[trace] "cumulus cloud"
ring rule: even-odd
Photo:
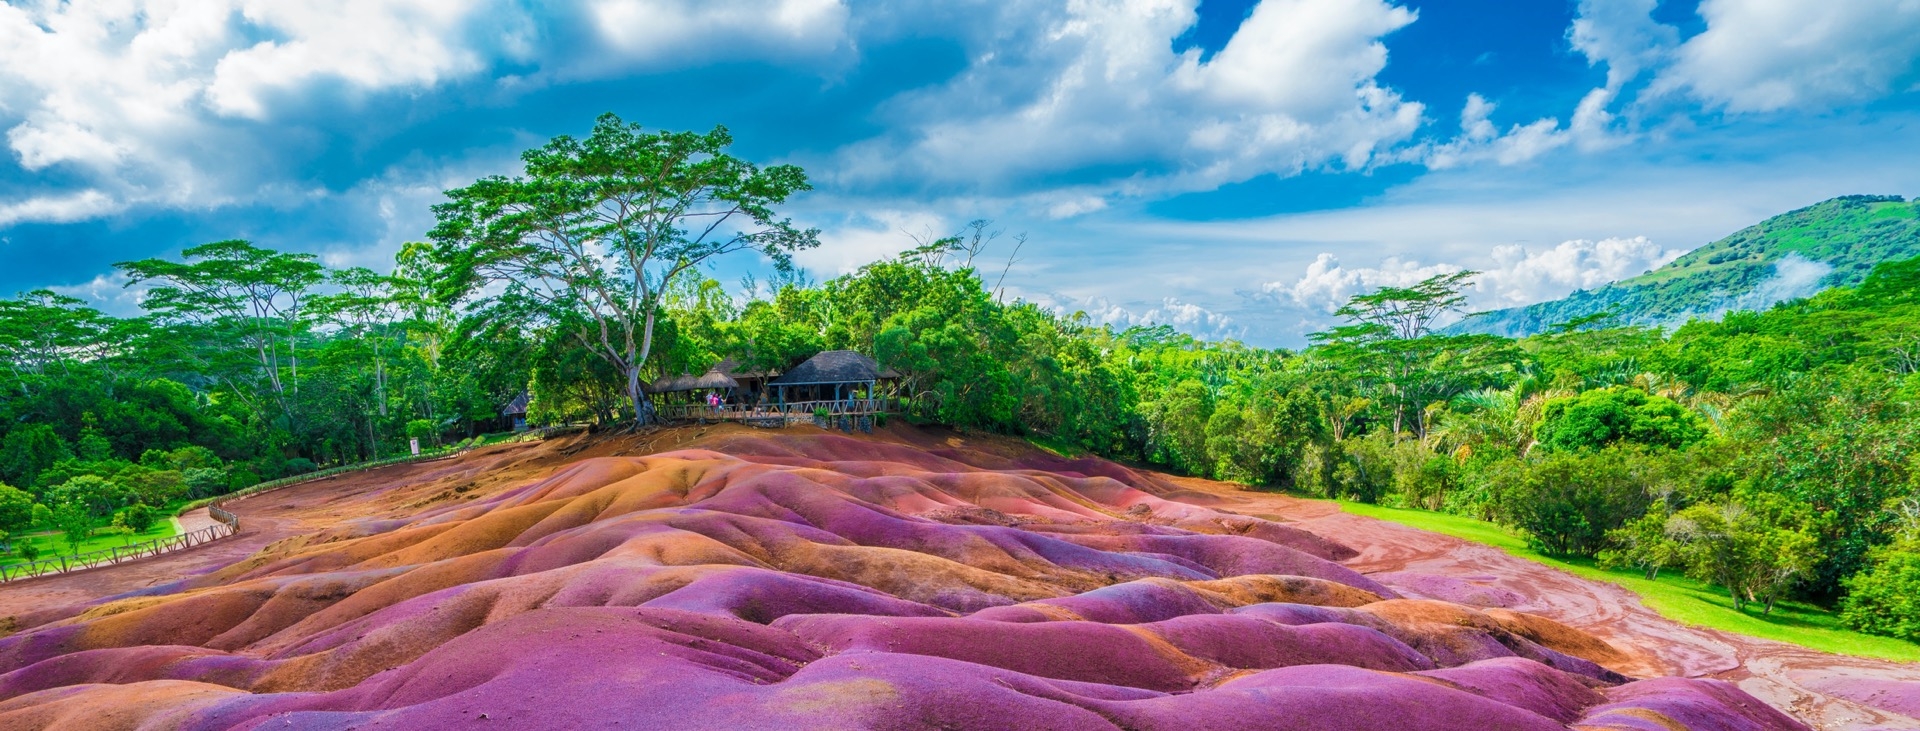
[[[1500,245],[1491,250],[1489,266],[1474,267],[1479,273],[1468,288],[1469,306],[1474,309],[1494,309],[1524,305],[1565,296],[1577,289],[1589,289],[1651,270],[1670,262],[1685,252],[1661,247],[1644,237],[1565,241],[1544,251],[1531,251],[1520,245]],[[1354,296],[1385,287],[1406,287],[1434,276],[1454,273],[1470,268],[1452,263],[1427,264],[1398,257],[1387,257],[1378,267],[1346,267],[1333,254],[1321,253],[1296,280],[1268,282],[1259,293],[1271,301],[1321,314],[1331,314]]]
[[[1425,264],[1389,256],[1377,267],[1346,268],[1332,253],[1321,253],[1299,278],[1290,282],[1269,282],[1262,286],[1261,292],[1280,302],[1323,314],[1331,314],[1355,295],[1383,287],[1404,287],[1434,276],[1462,271],[1462,267],[1450,264]]]
[[[364,91],[431,86],[444,77],[468,76],[489,67],[490,45],[470,35],[470,24],[480,15],[518,14],[515,9],[494,4],[438,0],[339,0],[327,3],[294,3],[271,0],[242,0],[233,7],[243,25],[275,37],[225,52],[214,65],[204,95],[206,105],[221,115],[261,119],[267,115],[272,93],[302,88],[321,80],[334,80]]]
[[[1586,56],[1591,64],[1608,66],[1607,89],[1617,90],[1644,70],[1659,65],[1678,42],[1679,32],[1674,27],[1658,23],[1651,16],[1659,0],[1581,0],[1577,7],[1576,16],[1568,31],[1568,39],[1573,48]]]
[[[981,39],[968,69],[944,86],[899,100],[889,111],[904,122],[902,131],[843,150],[837,183],[856,185],[924,181],[933,186],[962,184],[1006,191],[1021,179],[1071,176],[1093,168],[1118,171],[1084,177],[1037,202],[1038,209],[1060,217],[1099,208],[1106,197],[1205,189],[1267,173],[1289,174],[1319,166],[1363,167],[1418,128],[1423,108],[1375,81],[1388,56],[1381,38],[1415,20],[1413,12],[1380,0],[1265,0],[1257,5],[1222,50],[1204,61],[1198,48],[1175,54],[1171,42],[1195,23],[1196,0],[1071,0],[1060,10],[1040,10],[1017,26],[1044,32],[1013,32]]]
[[[1683,254],[1681,250],[1663,248],[1643,236],[1627,238],[1610,238],[1599,240],[1569,240],[1543,251],[1530,251],[1519,245],[1496,246],[1491,253],[1492,263],[1474,281],[1475,305],[1483,309],[1512,307],[1563,297],[1575,290],[1590,289],[1663,266]]]
[[[1706,29],[1683,41],[1677,28],[1654,21],[1652,14],[1658,0],[1581,0],[1568,36],[1571,44],[1594,64],[1608,66],[1608,89],[1614,91],[1643,74],[1651,73],[1650,97],[1681,94],[1731,112],[1768,112],[1793,108],[1819,110],[1868,101],[1911,89],[1920,77],[1920,4],[1907,0],[1703,0],[1697,9]]]
[[[1209,340],[1243,339],[1247,329],[1229,316],[1175,297],[1165,297],[1156,305],[1151,305],[1142,310],[1115,303],[1107,298],[1098,296],[1078,298],[1042,294],[1024,298],[1065,318],[1082,313],[1092,324],[1113,326],[1118,329],[1164,325],[1170,326],[1179,331]]]
[[[325,4],[270,0],[125,0],[121,2],[0,4],[0,124],[12,159],[23,172],[87,182],[86,200],[44,194],[0,202],[0,223],[74,220],[76,211],[109,212],[137,205],[204,208],[313,194],[312,184],[285,174],[326,154],[324,135],[309,125],[335,125],[355,112],[353,107],[384,95],[417,95],[492,76],[507,68],[533,76],[578,75],[587,67],[602,73],[726,59],[787,58],[791,46],[842,46],[846,10],[838,0],[781,0],[774,2],[659,0],[582,0],[566,4],[525,5],[519,0],[345,0]]]
[[[66,222],[81,220],[114,211],[118,207],[112,199],[98,191],[89,189],[63,195],[36,196],[13,202],[0,202],[0,226],[6,226],[25,221]]]
[[[954,229],[943,217],[922,210],[881,210],[857,214],[837,224],[825,227],[821,235],[821,246],[794,254],[795,262],[805,269],[831,276],[850,272],[875,261],[889,258],[916,245],[915,237],[932,240]]]
[[[1564,123],[1552,117],[1514,124],[1502,132],[1491,120],[1495,105],[1477,94],[1470,96],[1461,114],[1461,133],[1449,142],[1414,145],[1398,155],[1440,169],[1487,162],[1511,166],[1567,146],[1590,152],[1613,148],[1636,139],[1632,131],[1623,128],[1612,108],[1622,100],[1643,111],[1652,100],[1683,94],[1732,112],[1765,112],[1791,108],[1825,109],[1874,99],[1913,88],[1920,79],[1920,4],[1909,0],[1863,0],[1841,4],[1817,0],[1704,0],[1698,9],[1707,29],[1684,41],[1678,29],[1652,17],[1659,0],[1580,0],[1566,37],[1572,48],[1608,71],[1606,83],[1586,94]],[[1650,75],[1645,92],[1635,95],[1628,85]]]
[[[596,32],[625,60],[661,61],[672,60],[676,65],[738,55],[738,47],[747,46],[778,53],[813,54],[832,52],[846,41],[849,10],[840,0],[597,0],[588,4],[586,9]],[[713,42],[725,37],[726,43]]]
[[[1867,101],[1911,88],[1920,72],[1920,4],[1909,0],[1703,0],[1698,10],[1708,28],[1676,49],[1674,63],[1660,74],[1655,87],[1666,90],[1679,90],[1735,112],[1762,112],[1794,107],[1819,107]]]

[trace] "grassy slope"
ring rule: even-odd
[[[174,528],[174,521],[163,518],[143,533],[92,537],[79,546],[80,553],[126,546],[133,543],[175,536],[177,532]],[[41,560],[52,559],[62,555],[73,556],[62,533],[46,532],[20,536],[13,539],[13,543],[30,542],[41,548]],[[25,563],[25,559],[19,558],[17,548],[14,552],[0,557],[0,565],[12,565]]]
[[[1778,602],[1770,616],[1761,616],[1757,609],[1749,612],[1734,611],[1730,597],[1714,587],[1664,571],[1658,580],[1648,581],[1640,572],[1603,570],[1590,560],[1567,560],[1544,555],[1528,547],[1522,538],[1495,524],[1443,513],[1392,508],[1342,501],[1340,506],[1349,512],[1486,544],[1520,558],[1531,560],[1587,578],[1616,584],[1636,593],[1645,605],[1665,617],[1678,622],[1798,645],[1819,651],[1900,661],[1920,661],[1920,644],[1862,634],[1841,628],[1834,612],[1799,602]]]
[[[1783,214],[1701,247],[1656,270],[1593,290],[1577,292],[1564,299],[1489,313],[1457,327],[1516,335],[1536,333],[1549,325],[1616,307],[1627,321],[1647,325],[1674,325],[1692,315],[1725,306],[1731,297],[1747,293],[1776,275],[1774,264],[1791,253],[1834,267],[1820,283],[1822,287],[1857,285],[1876,263],[1920,255],[1920,200],[1901,202],[1838,198]]]

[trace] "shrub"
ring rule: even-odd
[[[1847,627],[1863,632],[1920,642],[1920,554],[1903,550],[1890,550],[1879,553],[1869,569],[1845,579],[1844,584],[1849,593],[1841,603],[1839,620]]]
[[[151,505],[164,505],[182,498],[189,492],[183,473],[170,469],[154,470],[143,467],[137,467],[126,470],[115,476],[115,481],[125,487],[131,499]]]
[[[1529,533],[1529,542],[1543,552],[1556,555],[1593,556],[1605,546],[1607,533],[1644,514],[1651,501],[1645,488],[1643,456],[1635,449],[1613,448],[1589,455],[1557,453],[1521,471],[1517,479],[1506,484],[1500,500],[1504,521]]]
[[[286,460],[285,464],[285,473],[289,475],[296,475],[303,474],[314,471],[317,466],[311,460],[301,457],[297,457]]]
[[[16,533],[26,529],[32,523],[34,503],[30,494],[0,482],[0,531]]]
[[[227,492],[231,486],[228,473],[220,468],[187,468],[183,474],[183,481],[189,496],[196,499],[211,497]]]
[[[240,468],[230,472],[228,480],[228,492],[237,491],[258,484],[263,481],[261,477],[250,469]]]
[[[142,503],[136,503],[123,509],[116,515],[115,524],[125,528],[134,533],[142,533],[152,527],[158,520],[160,514],[152,507]]]
[[[168,466],[172,469],[184,472],[196,469],[210,469],[220,467],[222,463],[220,459],[212,450],[199,446],[186,446],[174,450],[168,454]]]

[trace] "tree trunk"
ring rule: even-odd
[[[633,410],[636,416],[636,425],[641,426],[653,424],[658,422],[658,417],[650,401],[643,393],[640,384],[638,364],[627,368],[627,394],[631,402]]]

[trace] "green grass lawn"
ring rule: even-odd
[[[104,535],[96,536],[85,541],[78,547],[81,553],[138,543],[149,540],[172,537],[177,534],[172,520],[162,519],[147,531],[136,534]],[[50,559],[62,555],[73,556],[63,535],[57,532],[47,532],[19,536],[12,539],[12,544],[17,548],[12,552],[0,557],[0,565],[14,565],[27,562],[18,555],[17,545],[29,541],[41,549],[40,559]]]
[[[1587,559],[1566,559],[1548,556],[1530,548],[1522,537],[1496,524],[1455,515],[1339,501],[1345,511],[1488,545],[1520,558],[1531,560],[1587,578],[1617,584],[1637,594],[1645,605],[1661,615],[1678,622],[1798,645],[1819,651],[1900,661],[1920,661],[1920,645],[1900,640],[1863,634],[1841,628],[1836,612],[1800,602],[1778,602],[1769,616],[1762,616],[1758,607],[1736,612],[1729,597],[1721,589],[1664,571],[1657,580],[1648,581],[1639,571],[1608,570]]]

